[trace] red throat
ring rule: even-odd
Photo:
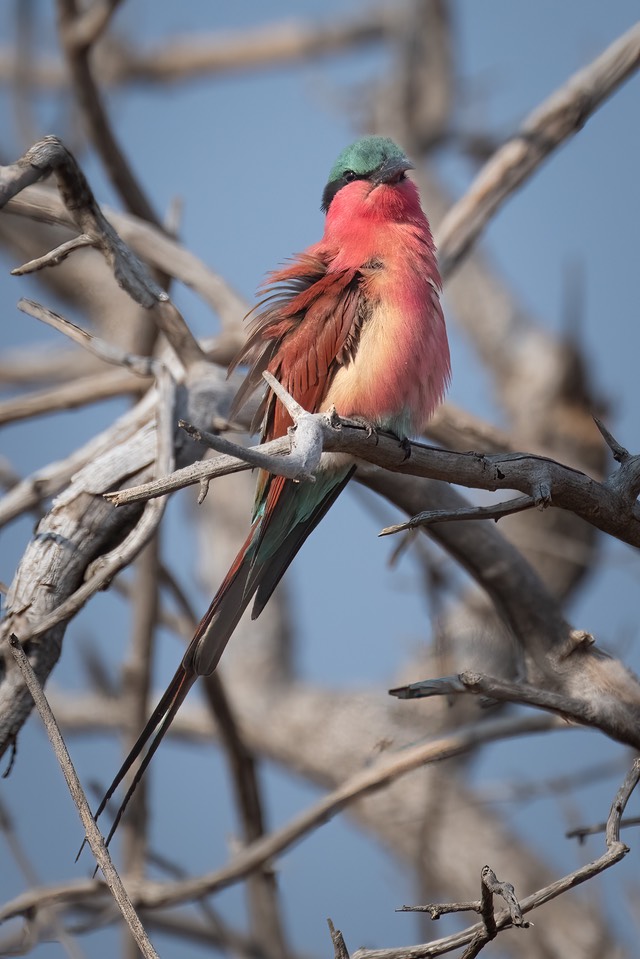
[[[423,229],[427,221],[422,211],[417,187],[410,179],[404,178],[395,183],[385,183],[376,185],[367,180],[356,180],[340,189],[334,198],[327,213],[325,229],[325,240],[335,232],[342,233],[347,225],[354,217],[367,221],[372,228],[381,223],[419,223]]]

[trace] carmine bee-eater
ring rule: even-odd
[[[250,370],[235,400],[236,409],[263,383],[262,374],[267,369],[307,412],[321,412],[334,406],[340,416],[363,420],[373,428],[392,432],[402,439],[421,430],[442,399],[450,374],[449,349],[439,297],[441,285],[429,223],[421,209],[416,185],[405,175],[413,165],[391,139],[367,135],[345,149],[333,165],[321,200],[326,219],[323,239],[293,259],[289,265],[271,274],[264,289],[268,296],[252,311],[247,342],[232,366],[247,362]],[[251,526],[246,540],[199,625],[175,675],[97,811],[97,816],[142,752],[148,747],[109,836],[113,834],[125,805],[196,678],[213,672],[244,610],[253,598],[253,619],[259,615],[299,548],[344,488],[357,466],[342,454],[323,453],[315,483],[292,481],[260,470]],[[288,413],[270,389],[260,407],[263,443],[284,435],[292,422]]]

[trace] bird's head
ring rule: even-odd
[[[353,198],[369,197],[376,188],[383,185],[396,186],[406,180],[406,171],[414,167],[402,150],[390,138],[372,135],[363,137],[347,147],[341,152],[331,170],[322,198],[322,211],[328,212],[336,196],[345,189],[342,199],[353,194]]]

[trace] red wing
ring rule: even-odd
[[[339,366],[347,364],[355,354],[361,328],[368,314],[362,292],[363,274],[356,268],[329,272],[327,263],[318,257],[302,253],[287,267],[272,274],[265,290],[269,294],[258,306],[250,325],[247,343],[230,368],[249,361],[249,372],[234,401],[231,415],[240,408],[248,397],[263,384],[262,373],[268,369],[302,407],[311,413],[319,410],[332,378]],[[291,484],[283,478],[259,471],[253,519],[263,507],[260,536],[264,536],[276,506]],[[292,421],[287,411],[271,390],[267,390],[254,420],[262,423],[262,442],[285,435]]]
[[[262,373],[267,369],[307,411],[314,412],[320,408],[332,377],[340,365],[347,363],[353,355],[365,314],[361,293],[362,273],[355,268],[330,272],[322,259],[303,254],[295,259],[292,265],[272,274],[266,290],[270,293],[259,305],[250,326],[247,343],[231,367],[248,360],[252,366],[234,402],[234,410],[238,409],[253,391],[262,384]],[[292,421],[281,404],[269,390],[258,414],[264,416],[262,427],[263,442],[285,434]]]

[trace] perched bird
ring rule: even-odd
[[[262,374],[267,369],[308,412],[321,412],[334,406],[340,416],[361,419],[371,426],[405,438],[421,429],[442,399],[450,374],[449,350],[439,295],[441,286],[430,227],[421,209],[417,187],[405,174],[413,166],[392,139],[366,135],[342,151],[331,170],[321,201],[326,217],[323,239],[270,275],[264,289],[267,296],[252,312],[247,343],[231,367],[248,362],[250,370],[235,400],[235,410],[263,383]],[[97,816],[142,752],[147,749],[109,834],[110,840],[128,800],[196,678],[213,672],[244,610],[253,598],[252,618],[259,615],[299,548],[345,487],[357,466],[343,454],[323,453],[315,483],[296,482],[260,470],[250,531],[246,540],[199,625],[175,675],[100,805]],[[270,389],[260,407],[263,443],[284,435],[292,422],[288,413]]]

